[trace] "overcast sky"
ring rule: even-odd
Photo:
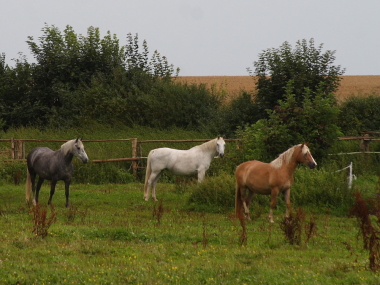
[[[125,45],[127,33],[138,34],[140,43],[146,39],[151,56],[154,50],[167,57],[168,62],[181,69],[179,76],[235,76],[248,75],[246,68],[253,68],[253,62],[258,60],[258,54],[269,48],[278,48],[287,40],[293,47],[298,40],[314,38],[315,45],[324,44],[324,50],[336,50],[335,64],[346,69],[345,75],[380,75],[380,0],[243,0],[228,1],[224,0],[133,0],[109,0],[105,1],[93,0],[0,0],[0,53],[6,53],[6,61],[9,65],[14,66],[13,58],[17,58],[20,51],[27,56],[28,62],[34,62],[26,42],[28,36],[33,36],[36,42],[42,34],[41,29],[47,24],[57,26],[62,32],[68,24],[72,26],[75,33],[86,35],[88,26],[99,27],[102,38],[108,31],[117,35],[121,45]]]

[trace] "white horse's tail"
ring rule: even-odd
[[[30,173],[28,169],[27,170],[26,187],[26,201],[27,203],[31,201],[31,195],[32,185]]]
[[[144,198],[147,199],[148,194],[147,189],[148,191],[148,181],[152,171],[151,168],[151,155],[152,151],[150,151],[147,159],[147,163],[145,179],[144,188]]]

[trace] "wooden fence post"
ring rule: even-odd
[[[364,138],[361,140],[360,141],[360,148],[361,148],[365,151],[363,152],[368,152],[370,151],[369,146],[369,144],[371,140],[369,138],[369,134],[364,134]]]
[[[25,158],[25,149],[24,142],[23,140],[19,140],[15,139],[12,136],[11,140],[11,143],[12,159],[21,159]]]
[[[14,139],[15,138],[11,137],[11,155],[12,159],[15,159],[15,146]]]
[[[136,158],[137,156],[137,138],[134,138],[132,141],[132,158]],[[137,160],[134,160],[132,163],[133,175],[136,179],[137,177],[137,164],[138,166]]]

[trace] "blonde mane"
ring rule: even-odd
[[[62,153],[66,156],[71,150],[74,143],[75,143],[75,139],[68,141],[65,143],[61,145],[61,149]],[[78,141],[79,143],[79,140]]]
[[[301,145],[301,143],[290,148],[278,156],[278,158],[277,158],[270,163],[270,164],[273,168],[278,169],[282,166],[284,162],[287,164],[289,164],[293,154],[296,147],[300,147]],[[304,154],[308,152],[306,151],[309,151],[308,147],[304,144],[302,149],[302,153]]]

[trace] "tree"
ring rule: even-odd
[[[236,136],[236,130],[238,126],[250,125],[254,123],[261,118],[257,116],[258,110],[254,100],[254,96],[247,92],[241,91],[239,95],[235,97],[227,104],[222,104],[220,112],[220,122],[217,128],[220,134],[228,137],[232,137]]]
[[[40,113],[46,111],[43,106],[40,105],[38,100],[31,91],[34,85],[32,74],[33,74],[33,65],[26,62],[26,57],[20,54],[20,58],[15,60],[15,67],[12,68],[5,64],[5,55],[3,54],[0,58],[0,119],[3,121],[2,126],[5,130],[11,126],[29,125],[38,122]]]
[[[310,143],[313,154],[315,158],[320,158],[325,155],[328,149],[336,138],[341,135],[337,122],[339,111],[334,95],[325,93],[324,83],[320,83],[315,93],[308,88],[305,89],[303,98],[301,105],[297,102],[294,90],[293,81],[289,81],[285,91],[285,99],[279,101],[277,106],[272,110],[268,110],[268,119],[262,119],[252,125],[238,131],[244,142],[248,159],[254,159],[270,161],[288,148],[296,144],[307,142]]]
[[[305,39],[297,42],[294,48],[286,41],[277,49],[274,48],[265,50],[259,55],[259,60],[254,62],[255,71],[253,72],[249,69],[250,75],[259,77],[256,83],[256,103],[262,118],[267,118],[268,115],[265,109],[272,109],[278,104],[277,102],[285,97],[285,88],[289,80],[293,80],[293,91],[296,101],[299,105],[302,104],[305,88],[310,89],[311,94],[321,88],[321,92],[327,96],[336,91],[339,86],[340,77],[344,72],[340,66],[333,65],[335,58],[335,51],[328,50],[322,53],[323,43],[316,48],[314,44],[314,39],[310,39],[308,43]],[[323,82],[323,87],[319,84]]]
[[[119,46],[119,41],[115,35],[112,36],[109,31],[103,39],[100,38],[100,33],[99,28],[89,27],[87,31],[87,36],[77,35],[74,31],[71,26],[67,26],[63,33],[55,26],[46,26],[42,29],[43,34],[39,39],[39,44],[34,41],[33,37],[29,37],[27,42],[32,53],[37,62],[35,66],[33,75],[34,85],[33,91],[44,106],[51,107],[57,102],[62,100],[59,93],[63,90],[75,90],[80,86],[84,84],[90,84],[93,75],[100,73],[107,76],[112,76],[114,69],[123,66],[125,60],[123,48]]]

